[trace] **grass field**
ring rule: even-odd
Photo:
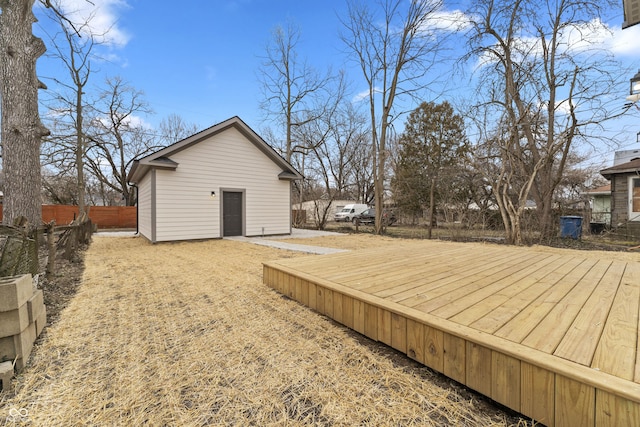
[[[527,421],[502,410],[485,399],[385,347],[375,343],[282,296],[262,284],[262,261],[306,255],[241,242],[222,240],[151,245],[142,238],[96,237],[85,255],[85,271],[75,294],[36,345],[29,367],[15,380],[15,394],[0,395],[0,425],[95,426],[129,425],[172,426],[245,425],[267,426],[444,425],[483,426],[530,425]],[[309,239],[305,243],[353,249],[387,244],[389,238],[364,235]]]
[[[530,244],[540,244],[555,247],[584,250],[603,250],[624,251],[640,244],[640,239],[630,238],[626,236],[609,231],[601,234],[590,234],[585,232],[580,239],[560,238],[559,235],[540,243],[539,235],[535,234],[526,235],[524,240]],[[436,227],[432,228],[432,238],[439,239],[468,242],[479,241],[486,241],[498,243],[504,243],[504,230],[466,228],[455,224]],[[425,239],[429,236],[426,225],[393,225],[385,229],[385,235],[391,237],[413,239]],[[374,227],[370,225],[361,225],[357,227],[349,223],[328,222],[326,230],[351,234],[355,233],[362,234],[374,234]],[[311,224],[307,224],[308,228],[313,228]]]

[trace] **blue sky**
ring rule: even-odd
[[[259,107],[261,93],[258,77],[261,62],[274,27],[292,21],[300,27],[302,36],[297,53],[320,71],[330,66],[335,70],[346,67],[354,94],[367,87],[360,83],[361,75],[349,61],[339,37],[341,26],[339,17],[345,15],[346,0],[190,0],[179,2],[160,0],[91,0],[95,7],[84,0],[59,0],[66,12],[88,13],[88,7],[94,16],[92,23],[96,30],[110,28],[107,42],[101,49],[103,58],[110,59],[96,64],[99,71],[92,79],[94,86],[102,85],[105,75],[121,77],[143,93],[156,114],[142,119],[151,126],[157,126],[161,119],[173,113],[203,128],[237,115],[258,131],[263,127],[263,115]],[[623,13],[621,1],[619,8],[611,11],[606,20],[614,34],[602,40],[624,66],[635,71],[640,67],[640,51],[637,41],[640,37],[640,25],[621,31]],[[625,119],[618,125],[629,127],[628,134],[621,139],[622,149],[637,148],[634,135],[640,128],[637,116]],[[38,61],[38,73],[48,85],[47,78],[61,75],[55,59],[43,57]],[[42,31],[52,29],[51,24],[39,13],[40,21],[33,29],[49,44]],[[455,11],[460,2],[445,2],[445,12]],[[621,107],[628,90],[626,86],[620,88]],[[603,157],[613,156],[611,149],[603,148]]]
[[[179,2],[138,0],[98,1],[93,2],[101,7],[105,23],[111,22],[111,46],[102,50],[112,59],[110,63],[103,62],[98,65],[101,74],[120,75],[138,89],[144,91],[156,114],[147,120],[154,124],[172,112],[203,128],[233,116],[238,115],[252,127],[259,128],[262,116],[259,109],[260,87],[257,76],[273,28],[291,19],[301,27],[300,54],[320,70],[332,64],[337,67],[345,61],[337,35],[339,28],[338,13],[346,7],[343,1],[293,1],[271,0],[260,1],[244,0],[187,1]],[[38,74],[45,78],[56,72],[54,60],[42,57],[38,63]],[[95,76],[94,84],[102,84],[102,78]],[[79,0],[62,2],[68,4],[80,4]],[[46,24],[45,19],[41,19],[41,26]]]

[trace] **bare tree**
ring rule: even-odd
[[[562,180],[566,165],[575,144],[585,140],[590,129],[599,129],[604,121],[614,116],[613,108],[620,108],[610,102],[612,90],[620,81],[621,74],[610,53],[597,46],[593,29],[606,30],[600,19],[604,7],[610,4],[607,0],[569,0],[551,1],[541,6],[539,1],[525,0],[484,0],[476,3],[469,16],[473,16],[469,50],[478,60],[480,76],[478,84],[482,98],[473,115],[487,118],[480,125],[486,129],[485,141],[491,148],[486,152],[498,160],[492,180],[494,192],[502,213],[509,242],[522,244],[522,218],[528,199],[534,199],[539,220],[537,227],[543,239],[553,232],[553,195]]]
[[[496,133],[484,134],[479,145],[476,149],[476,169],[485,173],[491,187],[504,224],[507,243],[522,244],[522,228],[523,215],[527,206],[528,197],[533,181],[532,176],[525,173],[520,157],[525,155],[522,142],[518,135],[513,135],[510,131],[514,128],[504,124]],[[483,123],[479,126],[489,126]]]
[[[272,40],[267,46],[260,73],[262,83],[263,97],[261,107],[267,116],[273,117],[282,124],[285,130],[285,141],[283,152],[287,161],[291,162],[293,154],[297,152],[304,152],[309,148],[292,138],[296,128],[317,119],[324,113],[323,105],[330,101],[327,91],[333,79],[329,70],[325,75],[321,74],[297,56],[297,49],[301,34],[300,28],[290,22],[285,29],[279,25],[272,31]]]
[[[76,177],[72,174],[62,173],[58,170],[52,170],[45,168],[42,175],[43,177],[44,203],[70,205],[78,205],[77,192],[78,188],[77,187]]]
[[[368,130],[366,118],[353,109],[352,104],[339,95],[335,100],[332,108],[327,109],[317,120],[313,120],[298,128],[296,138],[303,142],[309,149],[305,157],[305,169],[307,180],[313,181],[312,186],[315,190],[314,204],[316,227],[320,229],[324,228],[331,212],[332,201],[340,197],[354,198],[354,191],[355,171],[358,166],[356,162],[360,157],[359,151],[368,151],[369,147],[366,141],[366,134]]]
[[[135,205],[135,193],[127,181],[127,173],[133,161],[162,147],[160,143],[156,142],[153,134],[142,124],[140,115],[152,112],[143,97],[143,93],[130,86],[120,78],[107,78],[105,90],[95,107],[97,114],[93,119],[87,134],[91,142],[87,150],[87,165],[102,186],[112,189],[121,195],[122,199],[127,206]]]
[[[179,114],[171,114],[161,120],[159,127],[159,132],[157,144],[162,145],[170,145],[196,133],[198,129],[196,125],[185,121]]]
[[[405,9],[407,2],[400,0],[381,0],[378,4],[382,16],[377,15],[366,3],[358,3],[354,0],[348,3],[348,16],[343,23],[345,31],[341,38],[355,58],[366,82],[371,124],[371,142],[373,158],[373,175],[376,212],[376,233],[382,233],[383,225],[381,220],[384,201],[387,149],[387,143],[394,112],[394,105],[398,96],[407,95],[425,88],[426,83],[423,79],[431,68],[433,59],[439,50],[439,43],[433,35],[429,22],[441,8],[442,2],[438,0],[411,0]]]
[[[54,14],[54,18],[57,22],[61,32],[49,38],[54,49],[53,56],[61,62],[68,73],[68,79],[53,78],[56,88],[51,97],[52,101],[48,102],[53,122],[51,126],[52,133],[43,147],[44,160],[53,165],[62,172],[71,165],[75,166],[76,185],[75,198],[80,213],[86,212],[86,186],[84,162],[87,143],[87,138],[85,134],[85,120],[91,112],[90,102],[85,101],[87,83],[93,72],[91,60],[94,55],[94,49],[97,45],[95,36],[90,28],[91,16],[74,30],[69,26],[66,20]],[[51,186],[45,182],[45,186],[51,193]],[[104,35],[98,35],[99,39]]]

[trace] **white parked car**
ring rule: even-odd
[[[334,220],[338,222],[352,222],[353,218],[368,209],[368,206],[365,204],[346,204],[344,208],[335,214]]]

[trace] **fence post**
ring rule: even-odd
[[[46,274],[48,278],[54,273],[55,269],[56,248],[55,241],[55,234],[54,230],[55,224],[55,220],[51,220],[45,227],[47,235],[48,259],[46,269]]]

